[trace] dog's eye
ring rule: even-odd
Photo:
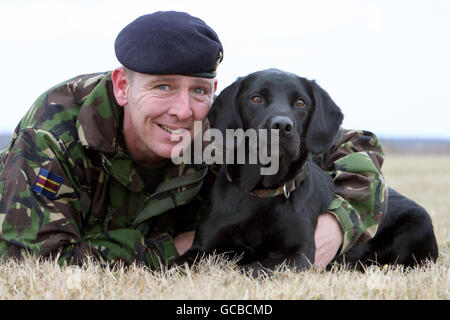
[[[259,96],[253,96],[251,99],[252,102],[256,104],[258,104],[262,103],[262,98]]]
[[[306,104],[304,100],[303,99],[299,99],[295,101],[297,102],[295,103],[297,107],[304,107]]]

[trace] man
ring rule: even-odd
[[[176,165],[170,161],[171,151],[178,142],[170,139],[176,130],[193,132],[194,121],[205,121],[217,87],[216,69],[223,57],[223,48],[215,32],[200,19],[178,12],[158,12],[137,18],[120,32],[115,43],[116,56],[123,66],[111,72],[78,76],[51,89],[38,98],[16,128],[9,148],[0,155],[0,256],[19,258],[29,253],[39,256],[57,258],[60,263],[81,264],[89,255],[101,263],[138,262],[153,267],[168,263],[191,246],[199,217],[207,207],[207,192],[214,178],[205,164]],[[316,232],[316,264],[322,268],[338,253],[346,252],[357,241],[369,239],[375,232],[386,203],[384,182],[380,170],[383,157],[376,137],[367,132],[344,131],[334,149],[318,158],[324,169],[330,171],[336,183],[336,195],[329,212],[320,216]]]

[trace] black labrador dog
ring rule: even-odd
[[[186,253],[175,260],[174,264],[194,263],[201,254],[222,253],[230,258],[239,257],[237,264],[257,275],[263,270],[272,270],[283,262],[299,271],[314,264],[315,248],[314,235],[318,214],[326,212],[333,198],[334,185],[329,175],[312,161],[311,154],[319,154],[327,151],[334,145],[343,117],[341,111],[326,92],[314,82],[276,69],[268,69],[240,78],[224,90],[216,99],[208,116],[212,127],[219,129],[225,137],[226,129],[255,129],[278,130],[279,169],[273,175],[261,175],[261,168],[268,168],[266,163],[226,163],[222,165],[211,193],[211,210],[203,217],[197,230],[193,245]],[[428,213],[418,205],[391,189],[388,200],[388,212],[374,238],[367,242],[355,246],[343,257],[339,257],[334,261],[355,264],[359,261],[367,264],[371,261],[382,263],[403,263],[409,265],[427,258],[436,259],[438,254],[432,225]],[[251,150],[250,140],[244,140],[245,150]],[[226,151],[235,153],[233,159],[237,159],[236,149]],[[269,146],[269,152],[275,152],[274,146]]]

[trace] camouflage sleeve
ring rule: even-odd
[[[366,241],[374,236],[379,224],[387,209],[387,188],[381,171],[384,155],[378,140],[374,134],[367,131],[341,130],[341,134],[332,150],[328,153],[323,155],[321,162],[321,167],[329,172],[335,184],[335,197],[329,208],[329,212],[336,216],[344,232],[344,240],[339,254],[343,253],[352,247],[355,243]]]
[[[79,179],[83,174],[82,169],[77,165],[63,141],[53,134],[44,130],[29,128],[18,131],[8,151],[2,156],[0,179],[0,255],[2,259],[9,257],[20,258],[29,253],[36,256],[58,258],[58,263],[81,264],[89,256],[103,263],[121,261],[127,264],[133,261],[141,261],[149,265],[154,264],[155,254],[145,248],[143,237],[137,229],[118,229],[105,232],[102,227],[107,221],[86,230],[84,222],[89,208],[85,208],[80,199],[80,184]]]

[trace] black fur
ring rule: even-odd
[[[401,264],[408,267],[413,267],[421,264],[427,260],[437,261],[438,253],[438,248],[431,219],[427,211],[416,203],[402,195],[392,188],[389,188],[388,205],[387,213],[383,218],[375,237],[366,242],[358,243],[343,255],[337,257],[334,261],[340,263],[344,262],[361,270],[368,265],[375,264],[383,265],[386,264]]]
[[[262,270],[272,270],[278,265],[284,262],[298,271],[309,267],[314,263],[315,248],[314,235],[318,214],[326,212],[333,197],[334,186],[331,178],[310,159],[311,153],[321,153],[330,149],[334,144],[343,116],[340,110],[327,93],[314,82],[280,70],[272,69],[254,73],[239,79],[227,88],[217,97],[208,116],[212,127],[219,129],[225,134],[226,129],[261,129],[280,128],[280,166],[277,174],[269,176],[260,175],[261,164],[226,164],[222,166],[211,193],[212,209],[200,222],[193,245],[186,253],[175,260],[174,264],[193,263],[200,253],[224,253],[230,258],[240,256],[239,265],[257,275]],[[388,215],[384,220],[376,237],[369,242],[355,246],[346,256],[346,260],[354,263],[358,260],[368,261],[374,258],[375,252],[379,261],[385,263],[411,263],[413,253],[418,261],[429,256],[435,259],[437,255],[437,247],[430,219],[425,210],[396,192],[390,191]],[[296,177],[306,164],[308,168],[308,175],[288,198],[283,195],[272,197],[256,197],[250,194],[251,190],[276,188]],[[303,99],[305,106],[297,106],[298,99]],[[260,98],[257,104],[251,99],[256,96]],[[343,261],[341,256],[335,261]]]

